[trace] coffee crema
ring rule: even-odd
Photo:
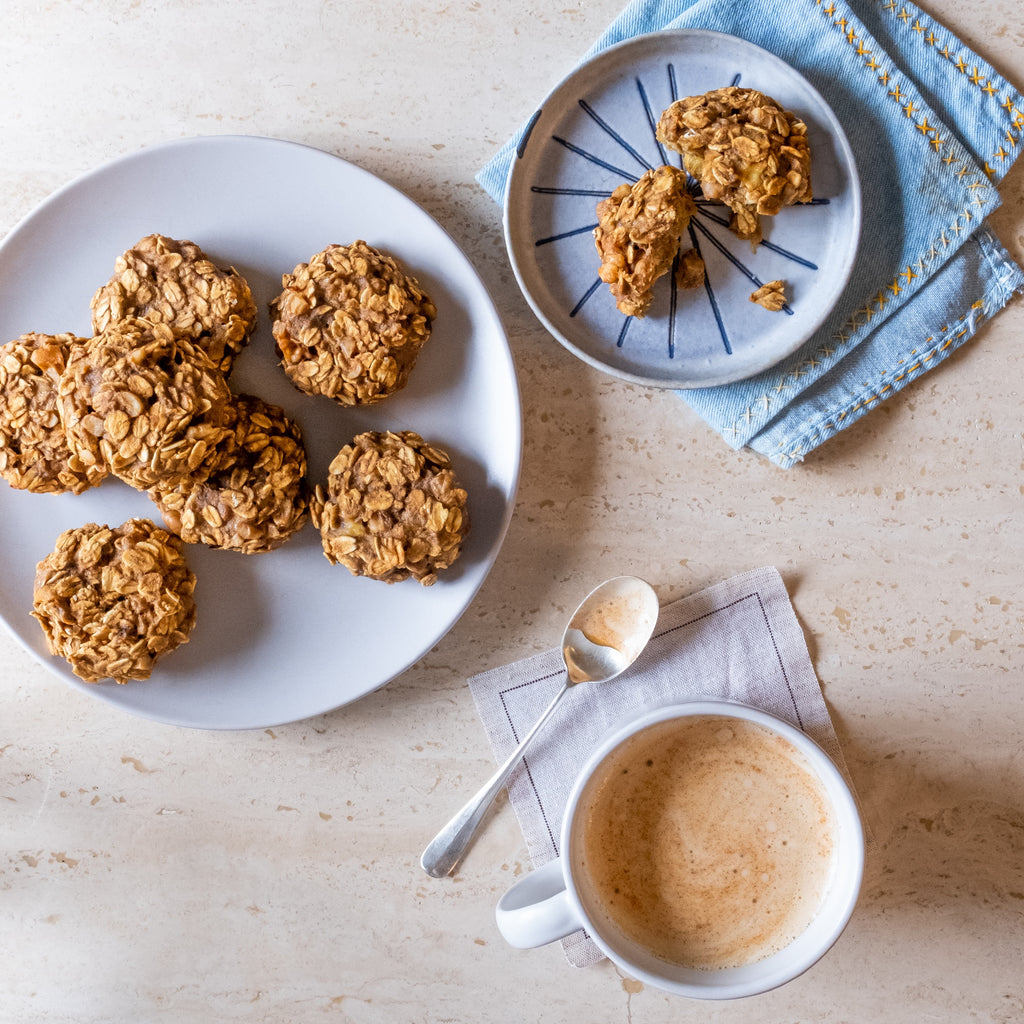
[[[789,740],[756,723],[720,715],[698,715],[657,723],[636,733],[608,755],[590,779],[577,812],[578,833],[574,841],[574,875],[589,914],[602,932],[609,924],[658,959],[683,967],[712,970],[740,966],[761,960],[784,948],[804,931],[818,910],[828,885],[836,841],[836,824],[828,795],[804,755]]]

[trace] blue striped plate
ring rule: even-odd
[[[638,37],[605,50],[576,69],[549,95],[535,115],[510,168],[504,215],[506,241],[511,263],[525,297],[551,334],[585,362],[623,379],[663,388],[693,388],[729,383],[755,375],[794,352],[824,322],[848,281],[860,235],[860,186],[850,146],[834,114],[819,93],[791,67],[767,51],[735,37],[711,31],[673,30]],[[697,248],[707,265],[704,288],[681,290],[670,273],[656,283],[654,302],[645,318],[626,317],[618,311],[608,288],[598,278],[599,259],[593,238],[596,204],[624,182],[635,182],[648,168],[682,160],[657,142],[654,129],[662,111],[676,99],[733,84],[761,90],[807,123],[811,148],[814,200],[763,219],[764,241],[755,249],[728,230],[729,209],[703,199],[695,183],[691,186],[698,207],[682,246]],[[760,283],[785,279],[787,307],[771,313],[748,300]]]

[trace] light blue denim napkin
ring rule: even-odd
[[[996,187],[1024,146],[1024,100],[1015,88],[941,25],[911,3],[890,0],[633,0],[584,57],[639,34],[669,28],[711,29],[741,37],[772,52],[800,71],[822,94],[843,125],[855,154],[862,184],[863,220],[860,250],[847,289],[825,324],[797,353],[756,377],[730,385],[678,392],[734,449],[748,446],[786,468],[934,366],[974,336],[982,322],[999,311],[1024,284],[1024,276],[983,220],[1001,202]],[[477,176],[479,183],[500,203],[522,128]]]

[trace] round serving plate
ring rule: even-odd
[[[0,244],[0,337],[7,341],[27,332],[91,334],[89,298],[112,275],[116,256],[151,232],[194,241],[219,265],[232,265],[248,280],[260,311],[260,324],[232,373],[231,387],[282,406],[302,427],[308,451],[311,483],[326,482],[327,468],[337,450],[363,430],[414,430],[448,453],[468,494],[472,529],[460,558],[431,588],[410,580],[391,585],[355,577],[323,558],[318,535],[310,524],[275,552],[247,555],[189,544],[185,555],[197,578],[198,620],[189,643],[158,661],[151,679],[127,684],[85,684],[46,649],[42,631],[31,617],[35,565],[51,550],[60,531],[90,522],[117,525],[133,515],[161,521],[150,499],[111,478],[80,496],[31,494],[0,483],[3,572],[0,576],[0,616],[19,641],[68,683],[98,699],[153,720],[197,728],[236,729],[263,727],[303,719],[347,704],[383,685],[414,663],[446,634],[471,602],[495,560],[511,516],[521,457],[521,415],[517,384],[505,333],[485,288],[467,258],[434,219],[393,187],[351,163],[310,147],[267,138],[215,135],[144,149],[93,171],[50,196]],[[406,389],[375,406],[355,410],[301,394],[287,381],[275,355],[266,305],[281,290],[281,276],[331,243],[348,244],[358,238],[394,256],[431,296],[439,314]]]

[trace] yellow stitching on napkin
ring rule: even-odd
[[[899,272],[886,287],[892,296],[885,295],[885,288],[864,308],[854,313],[830,338],[841,346],[849,343],[854,333],[870,322],[875,314],[881,311],[890,299],[901,294],[911,281],[923,275],[929,263],[939,257],[952,243],[947,231],[957,238],[965,228],[961,220],[969,224],[974,220],[966,206],[929,246],[926,252],[903,271]],[[862,58],[861,65],[876,75],[877,80],[936,152],[947,143],[925,119],[918,123],[912,115],[918,111],[914,102],[902,91],[894,73],[880,67],[849,20],[841,15],[837,18],[839,6],[835,0],[813,0],[832,25],[840,29],[851,48],[856,41],[860,41],[853,54]],[[778,397],[823,360],[835,355],[836,348],[819,348],[809,358],[798,364],[735,419],[731,425],[721,428],[723,433],[740,434],[740,424],[751,424],[754,406],[760,405],[766,413],[772,408],[772,392]],[[968,167],[952,168],[962,162],[951,149],[941,160],[966,189],[974,204],[983,206],[989,183],[977,178],[965,185],[963,179],[971,172]],[[898,0],[887,0],[882,6],[906,24],[910,17],[903,5],[897,13]],[[1019,112],[1009,97],[1003,105],[1008,111],[1012,108],[1024,129],[1024,113]],[[925,36],[930,45],[937,45]],[[944,54],[949,58],[948,46]]]
[[[918,108],[912,99],[905,95],[898,81],[889,89],[891,76],[889,70],[881,68],[864,41],[856,32],[854,24],[840,13],[836,0],[815,0],[816,4],[829,19],[831,23],[842,31],[848,43],[852,46],[856,43],[855,53],[859,56],[869,58],[863,62],[863,66],[873,72],[882,71],[877,76],[878,81],[887,89],[887,94],[900,105],[906,117],[911,120],[937,154],[949,140],[940,137],[937,130],[927,122],[926,116],[920,123],[915,118]],[[883,6],[906,24],[910,17],[903,5],[897,13],[897,0],[886,0]],[[952,152],[941,159],[949,166],[960,161]],[[922,37],[934,48],[938,41],[932,32]],[[923,35],[924,28],[918,18],[911,28]],[[975,67],[975,85],[986,81]],[[987,161],[984,168],[989,177],[994,173]],[[1024,115],[1020,115],[1023,127]],[[1008,101],[1015,111],[1012,101]],[[963,69],[966,74],[966,63]]]
[[[741,422],[748,425],[752,422],[754,406],[760,405],[767,413],[772,405],[772,391],[776,397],[790,389],[793,383],[836,353],[836,348],[819,348],[816,352],[795,366],[768,391],[757,398],[727,427],[722,428],[724,433],[739,434]],[[922,256],[897,274],[887,286],[893,296],[900,295],[906,286],[923,275],[929,263],[941,255],[950,244],[950,239],[946,234],[947,229],[957,238],[966,227],[961,221],[970,224],[973,219],[969,209],[964,208],[955,218],[951,225],[942,231]],[[853,333],[870,322],[874,316],[881,311],[890,299],[882,290],[868,305],[852,314],[845,324],[831,337],[843,346],[850,341]],[[912,367],[905,372],[912,372],[916,367]],[[942,333],[947,331],[949,327],[944,327]]]
[[[995,97],[997,84],[984,76],[980,68],[976,66],[970,67],[961,55],[954,56],[947,44],[939,49],[937,36],[930,27],[925,35],[926,24],[922,24],[921,18],[915,18],[914,24],[908,27],[915,32],[973,84],[990,97]],[[910,16],[902,4],[898,13],[896,0],[887,0],[882,5],[883,10],[887,11],[908,26]],[[1020,117],[1012,97],[1008,96],[1000,105],[1006,112],[1014,117],[1012,125],[1019,130],[1024,129],[1024,123]],[[1000,147],[993,153],[992,158],[998,157],[1003,162],[1008,154]],[[984,171],[991,178],[995,173],[988,160],[984,162]],[[1012,145],[1016,145],[1017,139],[1012,139]]]
[[[895,387],[926,367],[935,358],[948,350],[956,341],[961,339],[968,333],[969,325],[965,325],[957,332],[948,336],[941,344],[929,351],[893,377],[891,382],[882,384],[871,394],[864,397],[848,409],[841,411],[831,420],[823,424],[819,431],[799,445],[783,453],[787,460],[798,461],[824,436],[830,436],[839,429],[845,419],[859,411],[884,399]],[[975,330],[987,316],[983,300],[975,300],[966,312],[957,319],[962,325],[976,309],[981,311],[974,324]],[[946,324],[939,333],[943,337],[952,329]],[[776,446],[780,453],[787,441],[781,439]],[[935,336],[931,335],[924,340],[925,345],[932,343]],[[891,371],[886,370],[879,373],[880,378],[888,377]],[[910,352],[910,356],[916,356],[918,352],[917,347]],[[905,359],[897,361],[897,366],[903,366]],[[867,388],[872,386],[867,380],[863,386]]]

